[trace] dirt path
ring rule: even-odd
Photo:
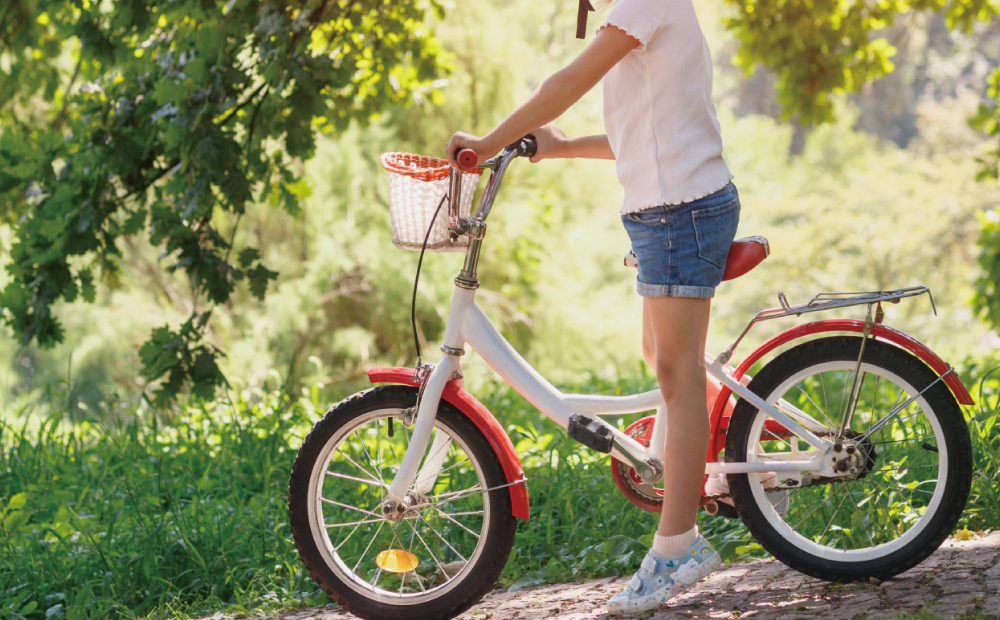
[[[715,574],[647,618],[732,618],[762,620],[778,619],[875,620],[924,609],[941,618],[981,615],[988,618],[997,618],[1000,611],[1000,531],[978,539],[960,542],[949,539],[938,551],[919,566],[881,584],[836,585],[806,577],[773,560],[736,564]],[[607,619],[604,602],[623,587],[628,578],[610,578],[588,582],[532,587],[511,592],[495,591],[459,618],[463,620],[500,620],[557,618],[565,620]],[[356,616],[327,608],[316,608],[281,614],[281,618],[289,620],[345,620]]]

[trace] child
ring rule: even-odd
[[[591,44],[575,60],[542,83],[530,98],[483,138],[457,132],[445,148],[452,165],[458,149],[471,148],[483,161],[526,134],[534,133],[539,146],[533,162],[548,158],[613,158],[625,193],[620,215],[638,260],[637,291],[643,298],[643,355],[654,369],[665,401],[668,421],[663,466],[670,474],[654,544],[626,588],[607,602],[611,614],[636,614],[656,608],[718,567],[721,559],[695,526],[709,438],[704,351],[711,299],[724,271],[727,254],[736,232],[741,205],[723,156],[720,129],[711,97],[712,69],[709,51],[690,0],[617,0]],[[569,139],[551,123],[603,78],[605,135]]]

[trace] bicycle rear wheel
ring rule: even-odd
[[[289,484],[289,511],[294,541],[310,574],[328,595],[354,614],[366,619],[442,619],[456,617],[490,590],[502,571],[513,544],[515,529],[508,488],[482,492],[507,483],[499,461],[483,434],[460,412],[442,399],[435,421],[434,437],[447,440],[427,447],[424,463],[434,459],[441,463],[436,476],[416,479],[410,491],[413,505],[390,520],[381,513],[387,490],[407,450],[409,431],[399,419],[400,412],[416,403],[416,388],[386,385],[351,396],[330,410],[313,428],[297,455]]]
[[[962,411],[943,381],[938,383],[900,410],[887,424],[864,440],[860,440],[872,426],[932,383],[937,377],[926,365],[905,350],[879,341],[868,340],[864,352],[857,406],[847,437],[855,439],[860,465],[848,478],[813,478],[797,483],[779,475],[780,484],[766,488],[760,475],[737,474],[728,476],[734,502],[746,526],[763,547],[783,563],[813,577],[833,581],[891,577],[914,566],[935,551],[954,528],[966,505],[972,478],[971,443]],[[828,428],[819,435],[834,438],[849,394],[862,339],[837,336],[810,341],[782,353],[758,373],[748,387],[771,404],[783,398]],[[745,400],[738,401],[727,434],[726,460],[732,462],[780,460],[797,451],[806,452],[813,449]],[[768,502],[768,493],[788,493],[782,502]]]

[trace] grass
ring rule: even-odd
[[[170,426],[160,425],[155,417],[118,418],[105,425],[87,423],[66,427],[54,417],[33,432],[0,425],[0,489],[0,615],[51,620],[146,615],[156,612],[198,613],[226,605],[248,608],[273,603],[287,604],[294,600],[318,604],[326,601],[304,573],[289,537],[285,499],[288,473],[299,441],[294,429],[306,427],[317,412],[274,395],[257,395],[249,399],[188,407],[186,415]]]
[[[77,620],[82,618],[199,615],[221,610],[234,613],[330,603],[305,572],[290,539],[285,495],[290,468],[301,439],[326,406],[317,390],[296,401],[275,393],[246,393],[232,401],[190,404],[169,424],[148,413],[108,412],[106,423],[67,423],[58,415],[32,427],[29,417],[17,424],[0,423],[0,616],[34,620]],[[485,405],[497,415],[521,453],[531,493],[531,520],[519,522],[516,544],[499,584],[505,588],[634,572],[650,543],[657,516],[632,507],[615,489],[606,457],[588,454],[508,387],[496,385],[480,394]],[[960,527],[976,530],[1000,527],[1000,435],[996,372],[979,379],[978,406],[968,411],[975,450],[976,476],[968,510]],[[763,554],[738,521],[700,515],[700,528],[728,559]],[[607,393],[649,389],[653,378],[638,376],[614,382],[596,380],[567,388]]]

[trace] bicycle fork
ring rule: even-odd
[[[475,291],[457,287],[452,301],[442,349],[445,354],[439,363],[424,377],[418,396],[412,431],[406,453],[398,471],[387,491],[387,500],[383,505],[383,513],[388,517],[393,510],[403,513],[407,506],[419,503],[419,497],[433,489],[437,475],[447,455],[450,440],[445,432],[436,433],[427,458],[422,468],[420,466],[431,439],[437,412],[443,391],[448,382],[460,376],[460,357],[465,354],[460,322],[469,306],[473,303]],[[411,491],[415,481],[416,487]]]

